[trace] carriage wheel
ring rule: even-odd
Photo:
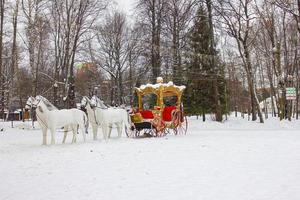
[[[156,132],[155,128],[151,128],[153,129],[143,129],[143,135],[146,137],[156,137]]]
[[[169,127],[167,127],[166,129],[165,127],[164,134],[165,135],[171,134],[173,129]]]
[[[132,137],[135,138],[140,137],[140,138],[155,137],[157,136],[156,129],[154,128],[152,129],[148,129],[134,130],[134,133]]]
[[[154,128],[153,132],[155,133],[155,137],[161,137],[166,135],[166,130],[165,125],[164,127],[160,129]]]
[[[148,128],[140,129],[136,129],[134,126],[130,129],[126,129],[126,133],[127,137],[133,138],[142,137],[156,137],[157,135],[157,131],[154,126],[150,129]]]
[[[186,135],[187,130],[188,126],[187,118],[188,117],[184,116],[183,112],[182,112],[178,110],[178,111],[174,113],[173,117],[172,122],[173,131],[175,135]]]
[[[140,135],[140,131],[138,131],[133,125],[132,127],[128,129],[129,128],[125,128],[126,136],[131,138],[138,137]]]

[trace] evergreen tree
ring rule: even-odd
[[[205,114],[208,113],[217,113],[217,109],[220,109],[221,115],[225,112],[226,104],[225,86],[224,71],[222,66],[219,61],[215,47],[214,38],[209,16],[203,4],[201,4],[198,9],[194,24],[191,30],[189,40],[189,61],[187,69],[187,90],[185,94],[186,112],[193,115],[197,115],[202,114],[204,122],[205,118]],[[217,114],[216,115],[216,119],[221,122],[222,117],[218,119]]]

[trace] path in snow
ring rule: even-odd
[[[62,132],[58,133],[57,145],[51,146],[41,146],[42,137],[40,130],[23,130],[16,128],[9,128],[10,123],[0,122],[5,128],[5,132],[0,132],[0,200],[17,200],[24,199],[29,200],[102,199],[160,200],[165,199],[175,200],[184,199],[219,200],[298,200],[300,196],[300,121],[288,122],[280,122],[276,119],[270,119],[264,124],[249,122],[245,119],[231,117],[229,121],[223,123],[209,122],[203,123],[192,118],[189,119],[189,125],[188,136],[169,136],[161,138],[129,139],[125,137],[118,139],[114,138],[106,142],[100,140],[92,142],[92,135],[88,136],[88,142],[83,143],[81,134],[77,135],[79,143],[70,145],[71,134],[68,135],[68,144],[62,145]]]

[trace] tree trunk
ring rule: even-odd
[[[219,78],[218,74],[218,70],[216,64],[215,55],[216,57],[215,48],[215,44],[214,35],[212,13],[212,4],[211,0],[206,0],[207,9],[208,11],[209,29],[210,35],[209,33],[210,39],[210,53],[211,59],[210,57],[211,67],[212,67],[216,77],[215,78],[213,81],[214,94],[215,98],[215,103],[214,101],[215,107],[215,111],[216,121],[221,122],[222,122],[222,112],[220,98],[218,84],[218,78]]]
[[[179,50],[179,36],[178,17],[178,13],[174,13],[173,16],[173,21],[172,40],[172,56],[173,74],[173,82],[176,84],[180,84],[181,79],[182,75],[181,70],[181,60]]]
[[[244,44],[244,52],[246,64],[246,69],[248,82],[250,95],[251,101],[251,105],[252,121],[257,121],[256,108],[257,110],[260,121],[260,123],[264,123],[263,116],[259,105],[259,101],[257,97],[256,90],[254,82],[254,76],[252,71],[252,67],[250,58],[250,54],[249,54],[247,45]]]
[[[300,82],[299,77],[299,64],[297,61],[298,65],[297,63],[296,79],[297,84],[296,85],[296,109],[295,107],[296,111],[295,111],[296,113],[296,118],[298,121],[298,115],[299,115],[298,111],[299,107],[299,80]]]
[[[216,121],[221,122],[222,122],[222,116],[221,105],[219,96],[218,83],[217,79],[214,79],[213,82],[214,93],[215,103],[215,113]]]
[[[115,104],[115,79],[112,75],[111,77],[111,82],[110,97],[110,104],[113,105]]]
[[[15,87],[15,83],[14,79],[15,77],[15,73],[16,71],[18,76],[17,62],[18,58],[17,45],[16,37],[17,33],[18,13],[19,4],[19,0],[17,0],[16,3],[15,9],[13,15],[13,24],[12,22],[13,28],[13,39],[11,57],[11,65],[10,78],[10,82],[9,99],[8,104],[11,106],[14,99]]]
[[[256,89],[254,86],[254,91],[255,103],[257,108],[258,114],[260,121],[260,123],[264,123],[263,117],[261,109],[259,105],[259,101],[256,93]]]
[[[132,52],[130,49],[129,56],[129,61],[128,59],[129,65],[129,88],[130,94],[132,94],[133,90],[133,84],[132,69]],[[130,105],[133,105],[133,96],[134,95],[130,95],[130,102],[129,100]]]
[[[152,30],[151,35],[152,39],[151,44],[151,53],[152,81],[153,82],[155,83],[157,77],[160,76],[161,70],[161,66],[160,47],[161,25],[162,21],[161,20],[161,16],[162,8],[156,6],[156,5],[161,6],[163,6],[159,4],[161,3],[160,1],[156,2],[156,0],[153,0],[152,2],[153,6],[150,11],[151,13],[151,22]]]
[[[0,108],[1,106],[0,116],[3,120],[4,118],[4,94],[5,96],[4,89],[4,76],[2,72],[4,71],[3,68],[3,55],[2,57],[3,51],[3,35],[4,11],[4,6],[5,2],[4,0],[0,0],[0,12],[1,10],[0,19],[0,86],[1,84],[0,89],[1,93],[0,100]]]
[[[295,110],[296,114],[296,118],[298,121],[299,114],[298,109],[299,111],[299,85],[298,81],[299,83],[299,79],[297,82],[296,93],[296,106]]]
[[[123,92],[123,85],[122,74],[120,71],[119,76],[118,85],[119,83],[118,87],[119,99],[119,105],[122,105],[124,103],[123,100],[124,95]]]

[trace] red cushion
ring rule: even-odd
[[[151,110],[144,110],[139,112],[141,113],[141,114],[144,119],[153,119],[154,118],[153,114]]]
[[[172,111],[176,109],[176,106],[169,106],[165,107],[162,113],[163,120],[166,121],[171,121],[172,119]]]

